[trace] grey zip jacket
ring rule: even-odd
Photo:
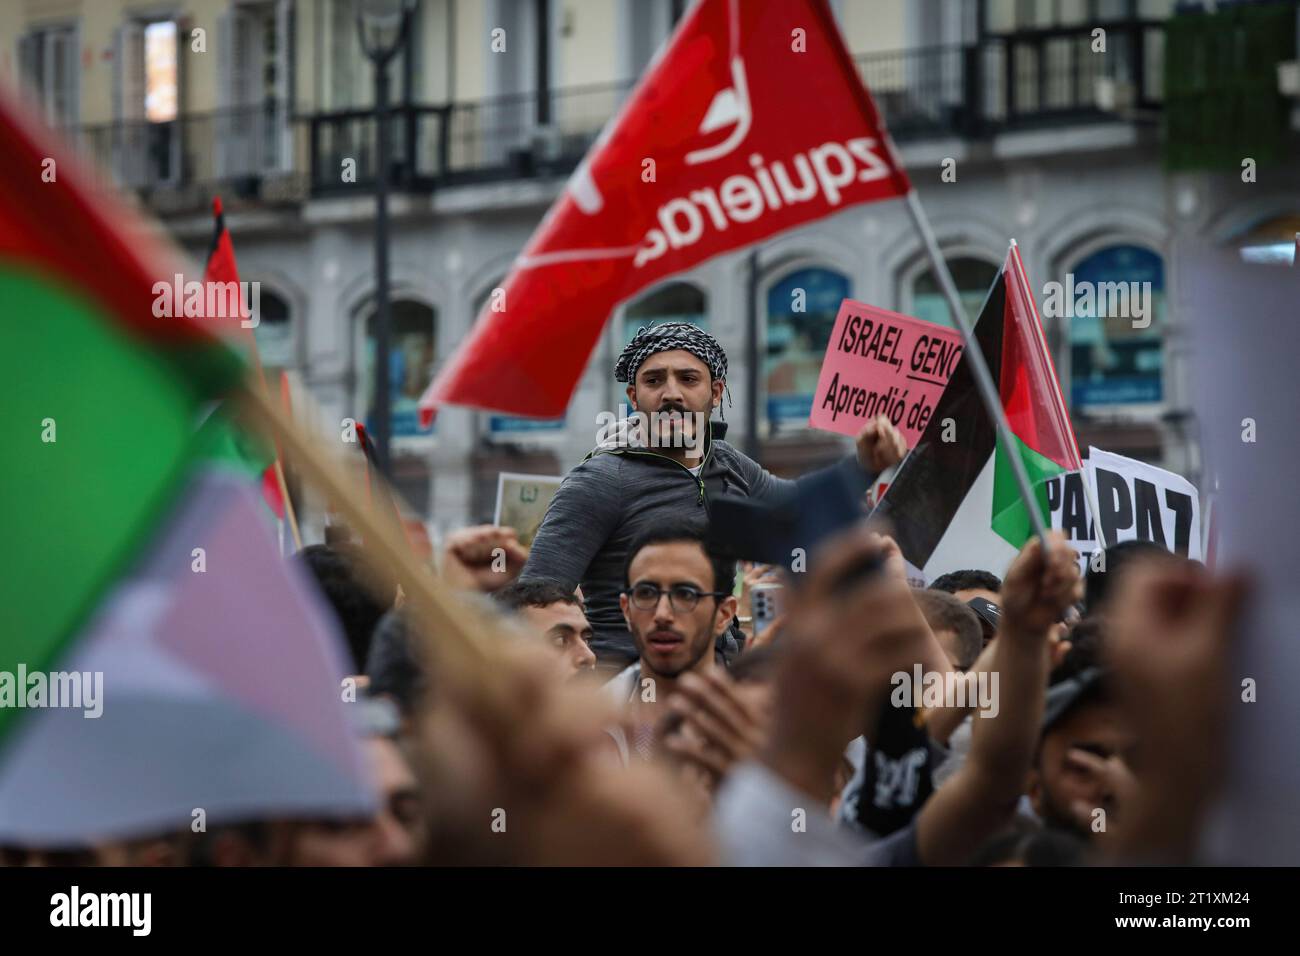
[[[692,518],[707,520],[709,497],[725,494],[773,500],[795,493],[796,481],[776,477],[724,440],[726,423],[712,421],[699,478],[686,467],[658,452],[606,445],[598,447],[566,475],[548,509],[534,541],[521,579],[546,578],[571,590],[581,583],[588,619],[593,629],[592,649],[601,662],[629,664],[638,657],[618,602],[629,545],[646,529],[671,519]],[[855,454],[831,467],[861,470]]]

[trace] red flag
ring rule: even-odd
[[[224,222],[224,214],[220,197],[213,197],[214,232],[204,272],[205,294],[209,284],[239,283],[238,271],[230,236]],[[247,324],[251,314],[241,288],[237,298],[239,315],[224,316],[214,315],[205,317],[208,321],[220,323],[219,327],[226,336],[248,354],[252,361],[257,362],[257,357],[251,325]],[[259,362],[256,369],[260,378],[261,371]]]
[[[205,290],[209,283],[234,283],[237,287],[239,282],[237,265],[229,232],[225,225],[222,203],[219,196],[213,198],[214,232],[204,272]],[[224,323],[224,331],[239,344],[255,368],[261,387],[267,389],[251,326],[244,323],[251,315],[241,289],[237,298],[240,315],[212,319]],[[278,450],[277,445],[277,458],[263,469],[260,480],[261,492],[264,501],[278,519],[285,520],[285,503],[276,469]]]
[[[780,3],[703,0],[690,10],[664,51],[649,68],[617,117],[606,127],[528,243],[502,287],[505,296],[490,296],[476,326],[421,398],[422,421],[440,404],[454,404],[540,417],[561,416],[608,317],[616,304],[664,277],[850,206],[904,195],[911,187],[824,0],[790,0]]]

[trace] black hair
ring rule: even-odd
[[[428,683],[425,671],[412,646],[415,636],[411,631],[407,616],[399,611],[393,610],[386,613],[376,629],[364,672],[369,678],[368,694],[375,697],[387,695],[394,701],[401,715],[410,716],[421,702],[427,690]]]
[[[1086,862],[1086,845],[1075,836],[1057,829],[1042,827],[1018,816],[1011,825],[985,842],[971,858],[969,865],[985,867],[1003,863],[1019,862],[1028,867],[1079,866]]]
[[[380,619],[392,605],[396,596],[396,583],[392,580],[379,580],[371,567],[365,563],[359,548],[353,544],[310,545],[296,555],[318,584],[342,627],[353,665],[352,673],[362,673],[374,630]]]
[[[532,578],[524,580],[517,580],[490,594],[493,600],[509,611],[517,611],[525,607],[543,608],[560,602],[581,607],[582,603],[572,589],[568,589],[554,580],[539,578]]]
[[[1137,559],[1148,558],[1173,557],[1172,553],[1160,545],[1150,541],[1133,540],[1115,543],[1104,550],[1101,566],[1094,568],[1091,560],[1085,580],[1085,604],[1089,613],[1096,613],[1114,590],[1121,569],[1132,564]]]
[[[929,589],[952,594],[960,590],[984,589],[999,594],[1003,582],[998,576],[984,570],[976,569],[967,569],[950,572],[942,575],[929,585]]]
[[[1102,666],[1103,622],[1099,617],[1091,616],[1078,621],[1070,631],[1066,638],[1071,645],[1061,662],[1050,673],[1049,684],[1053,685],[1076,676],[1089,668]]]
[[[983,628],[980,617],[975,611],[948,592],[932,589],[915,590],[913,594],[931,630],[950,630],[955,634],[957,641],[958,666],[964,669],[971,667],[984,647]]]
[[[710,553],[706,541],[707,528],[702,522],[686,519],[676,519],[656,523],[635,538],[628,550],[623,571],[624,587],[630,586],[630,567],[640,551],[649,546],[657,544],[684,542],[696,542],[711,562],[714,576],[712,591],[732,594],[735,585],[736,561]]]

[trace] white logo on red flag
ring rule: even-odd
[[[777,4],[742,3],[737,0],[703,0],[691,10],[664,51],[650,67],[616,118],[606,127],[528,243],[504,284],[509,311],[485,313],[420,401],[423,415],[444,403],[540,417],[561,416],[604,325],[615,305],[667,276],[852,205],[901,196],[911,188],[824,0],[794,0]],[[795,28],[806,31],[806,52],[794,52],[790,39]],[[654,160],[655,176],[648,183],[642,173],[644,160]]]

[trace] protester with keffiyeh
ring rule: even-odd
[[[627,385],[626,392],[633,411],[649,417],[642,423],[621,431],[602,430],[595,450],[565,478],[535,538],[522,578],[548,578],[570,590],[581,584],[594,634],[592,646],[604,670],[612,673],[634,662],[637,653],[618,603],[628,545],[644,530],[670,519],[706,519],[711,498],[724,494],[770,499],[791,493],[795,482],[775,477],[724,440],[726,423],[708,420],[726,394],[727,357],[714,337],[690,323],[670,323],[640,330],[619,357],[614,377]],[[886,419],[869,422],[856,438],[857,453],[834,466],[866,472],[869,479],[901,459],[906,450],[902,437]],[[734,630],[719,640],[718,652],[728,659],[739,647]]]

